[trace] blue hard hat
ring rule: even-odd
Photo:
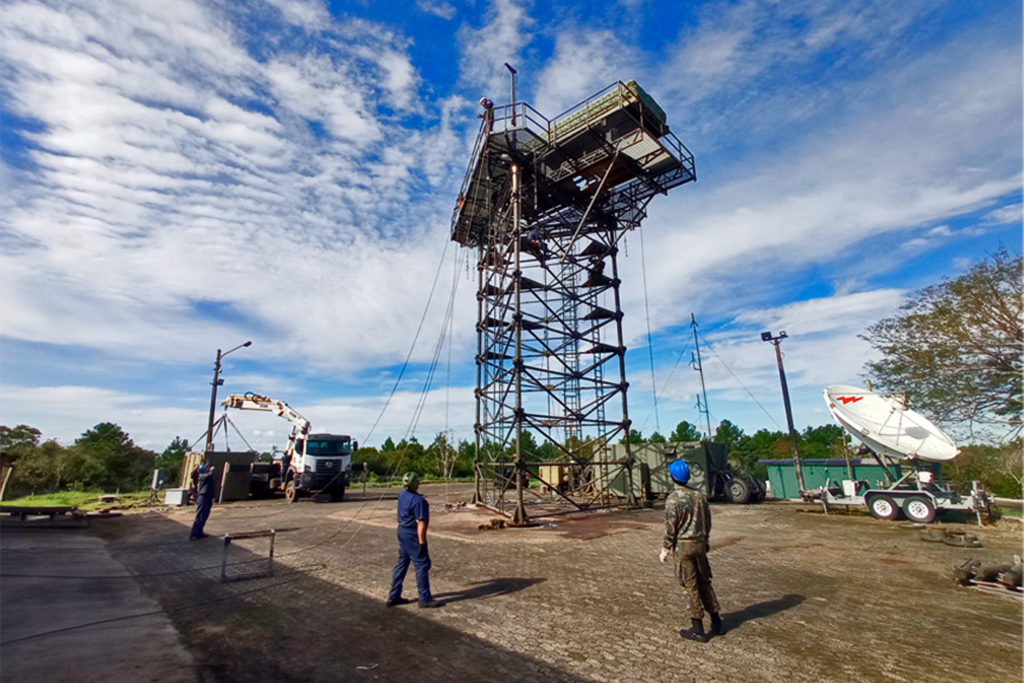
[[[683,460],[678,459],[668,464],[668,470],[670,475],[673,480],[680,484],[686,484],[690,477],[690,469],[687,463]]]

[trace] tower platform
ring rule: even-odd
[[[452,239],[465,246],[479,246],[484,243],[496,208],[507,202],[510,165],[516,164],[522,174],[522,220],[543,227],[547,236],[557,237],[559,229],[573,230],[572,221],[559,220],[559,214],[587,209],[598,223],[620,220],[623,206],[643,206],[654,195],[696,179],[693,154],[670,132],[663,109],[634,81],[615,83],[550,121],[523,102],[494,108],[493,121],[484,120],[452,218]]]

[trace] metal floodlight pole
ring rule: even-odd
[[[205,449],[205,453],[211,451],[213,446],[213,430],[216,401],[217,387],[224,382],[218,377],[221,369],[221,361],[223,357],[240,348],[251,346],[252,341],[248,341],[222,353],[221,349],[217,350],[214,373],[212,384],[212,389]]]
[[[780,347],[781,340],[788,337],[786,331],[780,331],[779,335],[773,336],[771,332],[762,332],[761,337],[762,341],[769,342],[774,345],[776,354],[781,386],[790,438],[797,484],[800,492],[805,490],[798,448],[798,439],[793,422],[791,406]]]
[[[510,101],[512,113],[511,114],[511,124],[513,128],[516,126],[516,110],[515,105],[516,101],[515,86],[517,70],[513,68],[507,61],[504,65],[510,73]]]

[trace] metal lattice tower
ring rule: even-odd
[[[623,473],[629,480],[627,503],[632,503],[632,455],[627,444],[625,459],[597,464],[594,455],[630,434],[618,264],[619,244],[626,232],[639,227],[651,198],[696,178],[693,156],[668,128],[663,110],[634,81],[615,83],[551,121],[521,101],[486,111],[452,220],[452,240],[477,250],[478,276],[476,462],[477,499],[500,508],[514,504],[514,522],[526,521],[523,482],[528,462],[544,484],[578,509],[610,500],[606,484]]]

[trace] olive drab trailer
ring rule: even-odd
[[[902,515],[915,522],[928,524],[940,511],[951,510],[974,512],[981,523],[981,515],[989,510],[987,494],[975,484],[970,493],[963,496],[944,487],[935,475],[936,467],[926,465],[948,461],[957,457],[960,451],[949,437],[935,424],[909,408],[905,396],[887,396],[874,393],[868,389],[847,385],[830,385],[824,391],[824,398],[835,421],[866,447],[884,468],[883,456],[910,465],[908,472],[885,488],[871,487],[868,482],[848,480],[833,483],[828,480],[818,491],[810,492],[812,497],[819,498],[827,510],[829,504],[864,504],[876,518],[890,520]]]
[[[350,481],[352,452],[359,447],[348,435],[310,432],[310,422],[285,402],[249,392],[245,394],[234,394],[222,401],[222,405],[230,408],[271,412],[289,421],[292,428],[284,455],[280,461],[268,466],[263,474],[270,479],[269,484],[271,488],[282,487],[289,502],[294,502],[304,494],[322,494],[330,496],[334,500],[341,500]]]
[[[633,477],[634,495],[646,499],[670,493],[675,487],[668,474],[667,464],[677,459],[685,460],[690,468],[691,476],[688,486],[702,491],[709,500],[742,504],[759,502],[764,499],[766,492],[764,485],[759,479],[741,474],[733,470],[728,460],[727,444],[705,441],[639,444],[630,447],[634,463]],[[628,486],[626,475],[620,469],[602,468],[602,464],[620,462],[626,457],[625,447],[619,443],[608,447],[597,454],[591,467],[598,486],[602,485],[602,476],[613,476],[609,490],[623,497]]]

